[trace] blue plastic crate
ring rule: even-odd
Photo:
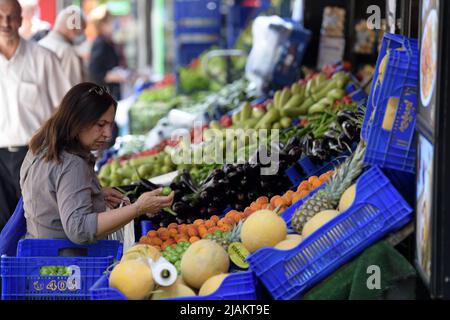
[[[418,51],[412,48],[411,52],[406,50],[402,51],[392,50],[389,55],[388,61],[383,83],[381,84],[379,96],[375,101],[376,105],[373,108],[372,114],[366,114],[366,118],[370,118],[368,125],[367,138],[367,148],[365,158],[365,163],[371,165],[378,165],[384,168],[388,168],[407,172],[414,173],[416,168],[416,142],[414,133],[416,117],[418,78],[419,71],[418,64]],[[392,129],[388,130],[382,128],[384,118],[387,111],[388,101],[392,98],[398,99],[398,104]]]
[[[183,297],[171,299],[169,300],[257,300],[257,279],[251,271],[247,271],[243,272],[233,273],[227,277],[216,291],[207,296],[201,296]],[[91,300],[128,300],[119,290],[109,287],[107,276],[103,276],[94,284],[90,290],[91,296]]]
[[[251,269],[262,282],[275,299],[288,300],[298,298],[303,293],[346,263],[372,244],[408,222],[412,217],[410,207],[378,167],[373,167],[365,172],[357,181],[356,199],[350,208],[323,226],[293,249],[284,251],[271,248],[264,248],[251,255],[247,259]]]
[[[13,257],[3,255],[1,258],[2,300],[84,300],[89,299],[89,289],[103,274],[108,267],[116,259],[120,259],[122,254],[122,245],[117,241],[102,241],[90,246],[84,246],[76,245],[67,240],[44,240],[24,239],[19,242],[17,256]],[[80,281],[77,286],[71,288],[74,278],[66,276],[40,276],[40,269],[46,266],[73,266],[73,275],[77,275],[79,270]],[[63,257],[58,254],[63,249],[77,249],[90,256],[74,257]]]
[[[414,49],[417,50],[418,46],[417,40],[408,38],[404,36],[390,33],[385,33],[384,35],[376,64],[370,92],[367,101],[366,117],[365,117],[361,131],[363,139],[367,138],[370,122],[371,115],[373,110],[376,106],[376,100],[379,98],[380,94],[381,83],[378,77],[380,65],[388,50],[393,50],[401,48],[407,51],[410,51]]]

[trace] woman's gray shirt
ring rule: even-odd
[[[24,204],[25,216],[27,223],[27,238],[68,239],[77,244],[89,244],[96,241],[95,236],[97,229],[97,221],[98,213],[106,211],[106,206],[101,187],[95,174],[93,164],[83,157],[63,151],[59,163],[55,161],[46,162],[41,155],[34,156],[30,150],[26,156],[20,171],[20,182]]]

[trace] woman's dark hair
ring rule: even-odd
[[[86,153],[81,144],[78,137],[82,130],[89,128],[94,125],[111,106],[117,107],[117,103],[105,88],[92,83],[82,83],[73,87],[64,97],[58,109],[51,117],[38,131],[31,140],[29,147],[35,156],[46,149],[44,159],[47,161],[60,161],[60,155],[63,150],[72,153],[81,155]]]

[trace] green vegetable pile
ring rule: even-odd
[[[181,274],[181,259],[186,250],[190,247],[191,243],[183,241],[184,242],[179,242],[175,249],[171,246],[169,246],[161,253],[163,257],[175,266],[177,270],[178,274]]]
[[[45,266],[40,268],[40,276],[70,276],[71,274],[71,272],[67,266]]]

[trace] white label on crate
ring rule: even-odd
[[[368,289],[371,290],[377,289],[380,290],[381,288],[381,271],[379,266],[375,265],[372,265],[367,268],[367,274],[371,274],[370,275],[367,280],[366,284]]]
[[[72,291],[80,290],[81,288],[81,274],[80,267],[75,265],[72,265],[68,267],[71,274],[68,279],[67,282],[67,288]]]

